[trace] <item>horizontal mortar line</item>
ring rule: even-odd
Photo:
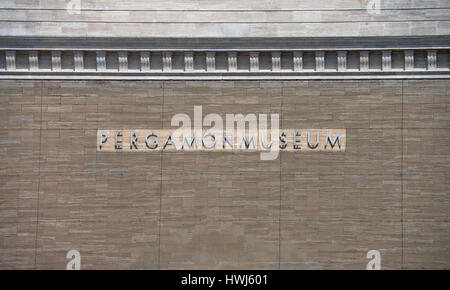
[[[203,177],[216,177],[241,176],[244,180],[245,178],[241,175],[245,173],[270,175],[274,174],[274,178],[278,180],[280,171],[257,171],[215,172],[186,173],[181,171],[177,173],[167,172],[163,170],[164,176],[171,177],[177,177],[181,175],[192,177],[198,176],[197,177],[205,176]],[[398,181],[401,177],[401,172],[392,174],[384,173],[363,173],[363,174],[356,172],[354,174],[344,173],[321,173],[320,176],[315,173],[290,173],[282,172],[283,176],[295,177],[298,176],[314,176],[319,178],[325,178],[328,176],[336,176],[355,177],[357,178],[362,176],[367,177],[371,176],[374,177],[393,177],[387,180],[390,181]],[[118,172],[115,174],[98,174],[90,172],[87,172],[79,175],[80,179],[84,175],[95,176],[95,182],[104,182],[120,179],[118,176],[124,172]],[[64,172],[58,171],[50,171],[41,172],[41,177],[50,176],[67,176],[67,172],[71,174],[72,181],[78,177],[73,175],[73,171]],[[156,175],[151,178],[121,178],[124,180],[132,182],[140,182],[160,180],[160,175]],[[277,194],[276,190],[278,185],[274,184],[272,188],[274,192],[270,194]],[[19,177],[24,175],[14,174],[4,175],[2,177],[13,176]],[[413,174],[409,173],[408,175],[414,177],[423,176],[423,174]],[[27,174],[25,175],[29,177],[39,177],[38,173],[35,174],[37,175]],[[58,184],[67,184],[72,182],[59,181]],[[264,163],[264,162],[258,159],[258,163]],[[113,164],[115,162],[111,161],[107,165]],[[218,188],[216,187],[208,187],[211,189]],[[366,188],[371,188],[375,189],[375,187],[363,187]],[[231,187],[230,189],[236,189],[236,187]],[[429,174],[437,175],[434,172]],[[44,170],[48,166],[44,165]],[[155,167],[155,169],[160,169],[160,167]],[[259,178],[255,174],[254,178]],[[169,164],[163,164],[167,167]],[[235,164],[239,166],[243,164]],[[241,195],[245,195],[245,193],[241,193]],[[444,172],[439,174],[444,175]],[[284,180],[287,181],[294,181],[292,180]],[[400,167],[399,169],[396,171],[400,171]],[[287,171],[289,169],[283,169]]]
[[[294,218],[291,219],[283,218],[283,220],[290,222],[296,221],[300,223],[313,222],[338,222],[342,221],[359,223],[368,222],[373,222],[373,219],[367,220],[361,220],[359,216],[351,216],[347,217],[343,216],[329,218],[331,217],[325,215],[319,218]],[[245,218],[217,218],[216,214],[214,219],[209,219],[209,215],[205,214],[205,218],[195,217],[189,217],[189,223],[197,222],[201,221],[214,223],[215,222],[253,222],[276,222],[278,225],[278,216],[272,219],[251,217]],[[71,218],[51,217],[47,217],[41,222],[51,222],[56,219],[60,222],[69,222],[92,223],[106,223],[112,221],[107,219],[103,220],[95,219],[84,219],[75,217]],[[401,222],[396,218],[386,218],[378,216],[372,214],[364,215],[364,217],[382,218],[379,223],[392,222]],[[179,218],[186,217],[186,215],[181,215],[178,217],[165,217],[163,224],[167,221],[169,223],[180,221]],[[141,219],[146,220],[149,222],[157,221],[157,216],[149,217],[135,216],[134,219]],[[19,221],[15,222],[1,222],[1,224],[9,225],[10,224],[18,224],[31,223],[28,221]],[[431,220],[419,221],[421,222],[427,223],[436,222]],[[57,206],[45,208],[48,210],[57,208]],[[16,236],[16,234],[7,234],[1,236]],[[394,206],[389,209],[393,210],[400,206]],[[412,222],[417,222],[416,218],[412,217]],[[294,210],[285,209],[283,211],[292,211]],[[116,220],[121,220],[118,216]],[[216,206],[218,209],[220,206]],[[305,215],[300,216],[305,217]],[[157,214],[159,211],[156,211]],[[438,219],[444,218],[442,217]]]
[[[281,171],[282,175],[292,179],[283,180],[283,184],[299,181],[300,178],[305,178],[314,177],[314,181],[318,181],[330,178],[341,177],[363,178],[374,178],[394,176],[394,178],[386,179],[384,180],[391,182],[384,185],[395,185],[401,181],[401,173],[395,174],[357,174],[334,174],[336,173],[323,174],[321,178],[315,178],[319,177],[313,173],[311,174],[289,174]],[[31,178],[35,180],[12,180],[15,182],[24,182],[37,183],[38,178],[44,179],[48,176],[53,176],[58,177],[63,176],[67,176],[67,174],[54,174],[57,172],[48,172],[43,175],[36,174],[34,175],[29,174],[23,175],[0,175],[0,178],[11,178],[22,177]],[[111,181],[125,181],[133,183],[160,181],[159,175],[153,178],[143,179],[121,179],[114,175],[107,179],[102,179],[98,178],[94,181],[90,181],[99,184],[106,184]],[[236,172],[238,173],[201,175],[185,175],[189,177],[204,178],[211,178],[216,182],[218,175],[227,178],[241,176],[241,180],[252,179],[256,179],[257,177],[249,177],[243,176],[245,172]],[[444,177],[443,173],[438,174],[435,172],[428,172],[424,174],[410,173],[403,177],[404,180],[412,182],[422,177],[433,176]],[[163,178],[163,181],[169,181],[174,177],[185,176],[181,173],[172,175],[164,173],[164,176],[169,178]],[[262,197],[266,197],[272,195],[276,195],[275,189],[279,188],[279,182],[271,188],[275,191]],[[357,189],[370,189],[375,190],[379,188],[374,187],[364,186]],[[269,172],[275,177],[275,175],[279,177],[280,171],[273,172]],[[58,185],[70,184],[74,184],[67,182],[59,182]],[[218,188],[217,187],[211,187],[207,189],[213,190]],[[226,190],[239,188],[238,186],[233,188],[225,188]],[[261,174],[265,172],[254,172],[254,174]],[[48,182],[53,183],[56,181],[50,179]],[[176,196],[172,196],[172,198],[178,198],[180,193]],[[240,196],[245,196],[247,193],[241,193]],[[275,182],[278,178],[277,178],[272,180]],[[343,189],[350,189],[348,188],[340,188]],[[263,164],[263,161],[259,161]],[[210,181],[210,179],[204,181]]]
[[[276,213],[273,219],[263,218],[258,218],[262,215],[258,215],[254,217],[240,218],[232,218],[234,217],[226,218],[220,218],[209,220],[209,215],[205,214],[206,218],[190,218],[185,215],[181,215],[173,217],[164,217],[164,223],[180,222],[180,218],[187,218],[192,220],[188,222],[212,222],[210,223],[219,222],[273,222],[277,224],[279,223],[279,219]],[[333,222],[340,223],[338,222],[361,223],[365,221],[369,222],[373,222],[373,219],[361,220],[359,216],[342,217],[338,216],[330,218],[328,215],[324,215],[323,217],[318,219],[316,218],[312,219],[312,218],[302,220],[298,218],[294,218],[290,219],[283,218],[283,221],[291,222],[295,221],[299,223],[316,222],[320,223]],[[373,214],[371,215],[364,215],[364,217],[371,218],[381,218],[380,223],[394,223],[400,222],[400,213],[398,219],[394,218],[384,218]],[[297,213],[304,213],[304,211],[299,210],[297,211],[293,210],[289,209],[282,209],[283,212],[289,211],[293,211]],[[391,210],[398,209],[396,208],[401,206],[391,207]],[[214,208],[221,208],[221,206],[214,206]],[[302,218],[306,215],[301,215]]]
[[[449,75],[450,69],[443,67],[435,69],[417,69],[413,70],[397,69],[385,70],[379,69],[375,69],[368,71],[363,71],[356,69],[348,69],[345,71],[340,71],[336,69],[326,69],[322,70],[308,69],[297,71],[291,70],[275,71],[267,69],[256,71],[242,70],[234,71],[220,70],[210,71],[204,70],[188,71],[180,69],[168,71],[160,70],[142,71],[138,69],[130,69],[127,71],[114,70],[100,71],[95,69],[73,70],[70,69],[57,71],[49,69],[43,69],[31,70],[26,68],[13,70],[0,70],[0,75],[5,76],[23,75],[32,76],[45,76],[49,77],[66,76],[68,77],[76,75],[81,76],[117,77],[124,76],[122,77],[135,76],[140,77],[144,76],[151,77],[164,77],[168,76],[175,77],[194,77],[198,78],[205,77],[216,77],[223,76],[236,77],[251,76],[268,77],[272,76],[277,77],[281,76],[288,77],[316,75],[331,76],[375,76],[404,75],[408,76],[429,75]]]
[[[181,214],[174,217],[165,216],[163,224],[168,223],[172,223],[176,221],[180,222],[180,218],[184,218],[188,220],[188,223],[209,222],[213,223],[218,222],[263,222],[278,223],[278,216],[271,219],[267,218],[258,218],[262,216],[243,218],[237,218],[231,217],[217,218],[216,214],[214,220],[209,219],[210,214],[204,214],[205,217],[194,217]],[[149,217],[149,214],[145,217],[139,216],[122,218],[118,217],[112,220],[101,220],[93,218],[91,219],[70,218],[52,217],[45,217],[43,221],[39,220],[40,223],[47,223],[56,220],[61,223],[66,222],[71,223],[78,222],[76,223],[96,224],[113,223],[125,221],[132,219],[138,219],[142,221],[157,222],[159,211],[155,209],[155,215]],[[30,222],[4,222],[3,224],[7,225],[15,223],[17,224],[26,223]],[[54,206],[52,207],[47,207],[42,211],[49,210],[53,210],[60,207]],[[105,208],[106,209],[132,208],[125,205],[117,208]],[[150,207],[142,207],[134,206],[133,208],[143,210]],[[91,211],[96,209],[100,210],[105,209],[98,207],[91,207]],[[89,208],[83,207],[83,203],[79,203],[79,205],[86,210]],[[79,216],[79,212],[74,212],[74,216]],[[7,235],[7,234],[1,236],[16,236],[16,234]],[[220,208],[220,206],[215,206],[215,208]],[[164,213],[169,212],[166,209]],[[231,216],[233,215],[229,214],[227,215]]]
[[[373,223],[373,219],[377,219],[377,223],[382,224],[400,223],[400,215],[398,219],[392,218],[387,219],[376,215],[364,215],[367,219],[361,220],[359,213],[358,216],[345,218],[343,217],[330,218],[325,215],[321,218],[294,218],[290,219],[286,218],[282,218],[282,220],[291,224],[296,221],[298,224],[315,223],[325,223],[328,221],[335,223],[344,222],[361,224],[369,222]],[[212,224],[219,222],[243,222],[247,223],[252,222],[273,222],[278,224],[278,217],[274,217],[275,220],[271,219],[239,218],[214,218],[213,220],[206,218],[192,218],[187,223],[193,224],[194,223],[203,222]],[[118,220],[120,220],[120,218],[114,221],[108,220],[88,220],[76,218],[47,217],[39,223],[52,223],[56,220],[61,223],[98,224],[112,223]],[[430,220],[434,218],[418,221],[417,219],[423,219],[423,217],[411,217],[409,223],[417,223],[430,224],[438,222],[442,223],[446,222],[445,218],[438,218],[438,220]],[[163,225],[168,226],[175,222],[179,222],[184,215],[178,218],[172,217],[164,217]],[[157,214],[156,216],[144,218],[139,216],[134,218],[149,222],[157,222]],[[4,225],[30,224],[30,221],[16,221],[14,222],[0,222]],[[2,234],[2,237],[17,237],[16,233],[12,234]],[[38,249],[38,251],[44,251],[44,249]],[[78,232],[75,228],[74,233]],[[288,211],[286,208],[282,211]],[[300,217],[305,217],[305,215],[301,215]],[[151,235],[157,236],[157,233]],[[412,206],[407,207],[412,209]],[[281,226],[286,228],[286,225]],[[55,207],[47,209],[54,209]],[[288,240],[286,237],[284,240]],[[395,208],[390,209],[394,210]]]
[[[205,217],[188,216],[181,214],[178,216],[172,217],[168,216],[164,217],[163,225],[166,221],[170,223],[177,221],[179,222],[180,218],[187,217],[188,222],[200,222],[198,221],[210,222],[274,222],[278,223],[278,216],[271,218],[257,218],[261,216],[253,217],[234,217],[236,218],[231,217],[227,218],[228,217],[217,218],[217,215],[215,215],[213,220],[208,219],[210,215],[204,214]],[[158,216],[148,216],[139,216],[130,217],[122,218],[118,217],[112,220],[110,219],[106,219],[104,220],[92,218],[92,219],[87,218],[85,219],[77,217],[69,218],[71,217],[63,218],[59,216],[55,217],[44,217],[42,223],[52,222],[56,219],[59,222],[69,222],[92,223],[109,223],[117,221],[122,221],[128,219],[138,219],[149,222],[158,221]],[[31,223],[28,221],[20,221],[16,222],[0,222],[0,224],[14,224]],[[118,209],[115,207],[108,207],[104,208],[100,207],[93,207],[89,209]],[[49,206],[44,209],[47,210],[52,210],[60,207],[57,206]],[[137,209],[141,208],[143,209],[149,207],[144,207],[134,206],[133,208]],[[126,205],[117,208],[130,208],[131,206]],[[7,234],[1,236],[16,236],[16,234]],[[79,215],[79,211],[75,211],[73,215]],[[160,211],[155,209],[155,213],[158,214]],[[220,205],[213,207],[220,208]],[[87,209],[87,207],[83,207],[81,203],[82,208]],[[164,213],[168,212],[168,210],[164,210]]]
[[[294,177],[300,176],[304,177],[308,176],[313,177],[317,177],[320,181],[320,177],[325,178],[332,175],[333,177],[340,176],[360,178],[361,177],[393,177],[387,180],[390,181],[400,181],[402,175],[401,173],[387,174],[364,174],[356,173],[352,174],[344,173],[328,173],[317,175],[317,173],[291,173],[281,172],[283,176]],[[6,174],[0,175],[0,178],[6,177],[41,178],[45,179],[46,176],[67,176],[67,173],[72,173],[74,172],[47,171],[47,172],[31,174]],[[242,176],[243,172],[211,172],[209,173],[202,173],[186,175],[187,176],[197,176],[214,177],[221,176],[225,177],[232,176]],[[95,179],[88,182],[94,182],[99,183],[111,181],[111,179],[118,180],[117,175],[121,173],[106,175],[101,175],[104,179],[94,173]],[[431,175],[445,175],[445,173],[425,172],[425,174],[421,173],[403,173],[403,178],[409,179]],[[130,182],[141,182],[158,181],[162,178],[158,175],[151,178],[139,178],[135,179],[125,178],[123,179]],[[276,178],[281,171],[254,171],[250,173],[262,174],[266,173],[267,175],[272,174],[277,175],[273,177]],[[163,175],[169,177],[180,176],[181,173],[169,173],[165,172]],[[93,172],[86,172],[84,175],[92,176]],[[284,181],[281,183],[296,181],[293,179]],[[376,187],[359,187],[362,188],[376,189]],[[60,184],[68,184],[71,182],[57,182]],[[278,185],[274,185],[273,189],[276,189]],[[30,182],[30,180],[26,180],[26,182]],[[83,175],[78,176],[83,178]],[[245,196],[245,193],[240,194]],[[53,180],[48,182],[54,182]],[[276,194],[275,192],[270,194]],[[110,163],[115,163],[111,161]]]
[[[276,47],[270,46],[266,47],[250,46],[244,46],[240,45],[233,47],[206,47],[202,48],[188,47],[181,48],[176,46],[158,46],[146,47],[142,46],[126,48],[120,47],[100,47],[94,48],[87,46],[59,47],[34,47],[4,46],[0,46],[0,51],[14,50],[19,52],[28,51],[62,51],[66,52],[77,51],[95,52],[99,51],[112,52],[117,52],[121,51],[134,52],[148,51],[149,52],[158,53],[163,51],[178,52],[250,52],[254,51],[261,52],[270,52],[274,51],[283,52],[298,52],[312,53],[318,51],[332,52],[341,51],[359,52],[360,51],[378,52],[388,50],[396,51],[413,50],[445,50],[450,48],[450,45],[438,46],[428,46],[420,45],[399,47],[389,46],[382,47],[354,46],[342,46],[316,47],[306,46]],[[103,71],[98,71],[94,68],[86,69],[83,71],[77,71],[65,68],[58,71],[51,70],[51,68],[39,68],[37,72],[42,71],[54,73],[86,72],[107,73],[119,72],[118,68],[111,69],[109,68]],[[191,71],[187,71],[178,68],[171,71],[164,71],[161,69],[152,69],[149,71],[141,71],[138,69],[129,69],[128,72],[151,73],[192,73],[207,72],[206,70],[196,69]],[[274,72],[269,69],[262,70],[259,72],[271,72],[275,73],[296,72],[310,72],[315,70],[311,68],[307,68],[299,71],[288,70],[284,69]],[[234,72],[230,72],[225,69],[218,69],[214,72],[207,73],[215,73],[219,72],[236,73],[249,72],[249,70],[239,69]],[[381,68],[377,69],[370,69],[367,71],[360,71],[356,68],[348,69],[349,72],[362,72],[364,73],[377,71],[381,71]],[[430,71],[426,68],[414,68],[411,72]],[[34,73],[27,68],[15,68],[19,72],[27,72]],[[444,67],[440,67],[431,71],[449,70],[449,68]],[[394,68],[390,71],[394,71],[405,70],[403,68]],[[0,72],[10,72],[3,67]],[[336,69],[327,69],[324,71],[336,71]]]
[[[320,218],[312,218],[312,216],[318,212],[307,214],[304,213],[304,208],[300,208],[297,210],[287,209],[283,205],[283,214],[286,217],[282,217],[282,222],[287,224],[283,224],[281,228],[286,228],[293,224],[303,225],[308,224],[309,226],[312,224],[323,224],[328,222],[332,223],[347,224],[354,224],[361,225],[369,223],[374,223],[373,220],[377,220],[377,224],[392,225],[393,227],[396,225],[400,225],[401,221],[401,213],[395,214],[391,214],[390,216],[398,215],[398,218],[385,218],[382,216],[374,214],[365,214],[363,215],[358,212],[357,215],[353,214],[347,214],[353,217],[345,217],[345,216],[330,218],[325,214]],[[397,206],[389,208],[389,211],[400,210],[402,205],[397,205]],[[287,218],[288,214],[294,215],[296,214],[300,217]],[[344,210],[347,208],[343,206],[335,210],[340,209]],[[326,210],[321,204],[321,210],[324,211]],[[284,240],[292,240],[286,237],[285,236]],[[358,210],[364,207],[357,207]],[[308,215],[310,218],[303,218]],[[285,262],[281,262],[287,264],[291,262]],[[399,242],[400,238],[397,239]],[[287,260],[288,258],[283,259]],[[315,210],[319,210],[318,208]]]
[[[402,130],[402,128],[363,128],[365,127],[359,128],[332,128],[322,127],[322,129],[328,129],[333,130],[331,129],[360,130]],[[97,131],[102,129],[96,129],[76,128],[62,128],[60,129],[41,129],[44,131],[78,131],[82,130],[87,131]],[[450,130],[450,128],[437,128],[409,127],[403,127],[403,129],[408,130]],[[40,131],[40,129],[11,128],[0,128],[0,131]],[[157,130],[153,128],[144,129],[137,128],[130,128],[137,130]],[[216,151],[191,151],[194,152],[199,152],[203,153],[214,152]],[[118,128],[120,129],[110,129],[113,130],[131,130],[129,129],[124,129]],[[107,112],[91,112],[94,113],[109,113]],[[104,153],[118,153],[110,151],[106,152]],[[67,122],[65,121],[50,121],[53,122]],[[99,122],[97,121],[86,121],[89,122]],[[181,152],[171,152],[174,153],[183,153]],[[169,130],[169,128],[165,128],[164,130]],[[88,135],[81,137],[90,137]],[[122,152],[125,153],[133,153],[131,152]],[[4,145],[7,143],[2,143],[0,144]],[[96,134],[91,136],[96,137]],[[42,113],[48,113],[47,111]],[[41,122],[40,120],[35,122]],[[174,130],[179,128],[173,128]],[[304,129],[303,127],[298,129]],[[285,121],[290,121],[288,120],[282,120]],[[50,122],[48,121],[42,121],[45,122]],[[318,129],[316,128],[310,128],[313,129]],[[16,143],[10,143],[13,144],[18,144]],[[120,113],[115,114],[121,114]],[[282,150],[279,151],[282,152]]]
[[[214,215],[215,218],[212,221],[246,221],[253,221],[257,222],[261,221],[270,222],[277,222],[279,217],[267,218],[261,216],[253,217],[232,217],[232,214],[224,214],[224,216],[231,216],[229,217],[223,217],[217,218],[218,215]],[[180,213],[180,214],[173,216],[168,216],[163,220],[171,222],[174,221],[179,221],[179,218],[185,217],[189,220],[193,222],[202,221],[208,220],[210,216],[207,214],[198,214],[203,217],[194,216],[187,214]],[[49,221],[54,219],[58,219],[60,221],[71,221],[76,220],[82,222],[97,222],[95,221],[103,222],[107,222],[109,219],[102,220],[92,218],[92,221],[89,217],[85,219],[77,217],[71,218],[49,217],[44,220]],[[158,220],[158,215],[148,217],[150,216],[128,216],[124,218],[118,217],[112,220],[140,219],[148,219],[149,221]],[[127,204],[122,206],[116,207],[93,207],[89,209],[112,209],[128,208],[132,207]],[[44,209],[49,210],[59,208],[58,206],[49,206]],[[141,208],[143,209],[148,207],[133,206],[133,208],[137,209]],[[167,209],[163,209],[164,214],[166,214],[170,211]],[[74,211],[75,216],[79,215],[79,211]],[[154,212],[159,214],[159,210],[155,209]],[[213,208],[219,208],[222,206],[218,205]],[[88,209],[87,207],[83,207],[81,203],[82,209]],[[242,206],[243,205],[238,205],[235,207]],[[242,214],[236,214],[239,215],[244,215]],[[78,206],[80,203],[77,203]]]
[[[73,176],[73,172],[47,171],[46,172],[33,174],[18,174],[0,175],[0,178],[5,177],[18,177],[37,178],[39,177],[44,179],[48,176],[53,176],[57,177],[62,176],[67,176],[68,173],[71,174],[72,182],[58,181],[59,185],[69,184],[73,183],[73,180],[79,181]],[[180,176],[180,175],[192,177],[220,177],[239,176],[245,179],[242,175],[247,172],[218,172],[192,174],[174,173],[170,174],[164,171],[164,176],[172,178]],[[357,178],[364,177],[393,177],[385,180],[394,181],[400,181],[401,177],[401,173],[393,174],[365,174],[361,175],[358,173],[351,174],[333,173],[328,173],[324,174],[321,174],[322,179],[332,175],[333,177],[340,176],[353,177]],[[90,172],[88,172],[83,175],[77,176],[81,178],[85,175],[95,176],[95,180],[86,181],[86,182],[107,183],[113,179],[116,180],[120,179],[117,175],[123,174],[121,173],[106,175],[101,175],[99,176]],[[134,179],[126,178],[121,179],[130,182],[141,182],[158,181],[161,179],[159,175],[152,178],[136,178]],[[252,174],[257,174],[274,175],[274,178],[278,179],[280,171],[253,171]],[[282,172],[283,176],[294,177],[300,176],[304,177],[308,176],[315,177],[319,177],[316,173],[306,174],[298,174]],[[433,171],[432,173],[422,174],[408,174],[408,176],[412,178],[419,177],[426,175],[437,175]],[[272,188],[275,191],[266,195],[276,194],[275,190],[279,186],[275,183]],[[283,181],[285,182],[295,181],[295,179],[288,180]],[[178,197],[180,194],[175,194],[171,197]],[[218,187],[209,187],[209,189],[215,189]],[[368,188],[376,189],[376,187],[363,187]],[[56,181],[53,180],[48,180],[52,183]],[[237,189],[235,187],[225,189]],[[242,193],[239,195],[244,195],[247,193]],[[258,176],[253,176],[254,178],[258,178]],[[262,160],[258,162],[264,163]],[[29,182],[29,179],[24,181]],[[442,172],[440,175],[444,175]]]
[[[370,71],[361,71],[357,69],[349,69],[345,71],[340,71],[336,69],[327,69],[321,70],[307,69],[300,71],[288,70],[278,71],[274,71],[267,69],[257,71],[241,70],[236,71],[216,70],[212,72],[205,70],[187,71],[179,69],[170,71],[159,70],[145,71],[141,71],[138,69],[131,69],[124,71],[113,69],[105,71],[99,71],[95,69],[71,70],[58,71],[47,69],[41,69],[33,70],[27,69],[5,70],[0,70],[0,76],[12,76],[16,75],[57,77],[90,76],[105,77],[128,77],[132,76],[141,77],[193,77],[197,78],[206,77],[238,77],[251,76],[268,77],[272,76],[277,77],[313,76],[317,75],[330,76],[389,76],[394,75],[398,76],[441,75],[447,76],[450,72],[450,68],[439,68],[430,70],[426,69],[417,69],[413,70],[397,69],[386,70],[378,69],[374,69]]]
[[[168,75],[119,75],[74,75],[54,75],[12,74],[0,74],[0,80],[35,80],[82,81],[92,80],[99,81],[116,81],[120,80],[147,81],[151,80],[156,81],[208,81],[212,80],[219,81],[249,81],[247,80],[259,81],[271,80],[278,81],[331,81],[344,80],[348,81],[355,80],[417,80],[423,79],[432,80],[442,80],[450,78],[449,72],[437,74],[418,74],[414,75],[402,74],[382,74],[384,75],[375,74],[341,75],[327,74],[291,75],[283,75],[271,74],[266,76],[249,74],[245,75],[207,75],[195,76],[189,75],[181,76],[166,74]]]
[[[280,172],[279,170],[269,171],[249,171],[221,172],[223,171],[217,172],[193,173],[186,173],[185,171],[181,171],[177,173],[171,171],[167,171],[163,170],[164,176],[179,176],[181,172],[182,172],[183,176],[231,176],[242,175],[243,173],[260,174],[265,174],[267,175],[276,174]],[[321,177],[332,176],[345,176],[349,177],[372,176],[384,176],[391,177],[394,179],[401,178],[401,173],[387,174],[389,173],[364,173],[361,175],[355,172],[354,174],[344,173],[322,173],[318,176],[317,173],[304,173],[300,172],[294,173],[289,173],[283,172],[283,175],[292,177],[299,176],[315,176]],[[142,181],[142,179],[137,179],[134,181]],[[274,185],[272,189],[276,189],[276,185]],[[258,160],[258,164],[263,161]],[[274,176],[274,178],[278,179],[278,176]],[[284,171],[289,169],[283,168]],[[166,168],[169,164],[165,164]],[[238,165],[244,165],[242,164],[235,164]],[[159,178],[157,175],[155,178]],[[276,192],[272,193],[276,195]],[[215,188],[214,186],[210,188]],[[400,168],[397,170],[400,171]],[[257,178],[257,176],[254,177]]]
[[[225,21],[221,22],[203,21],[139,21],[97,21],[66,20],[0,20],[0,22],[9,23],[94,23],[99,24],[103,23],[114,24],[205,24],[203,23],[212,24],[313,24],[318,23],[323,24],[352,23],[391,23],[414,22],[446,22],[450,21],[450,19],[438,19],[410,20],[407,19],[403,20],[363,20],[341,21],[307,21],[303,22],[297,21],[285,21],[281,22],[267,21],[266,22],[260,21],[251,22],[247,21]]]
[[[115,9],[93,8],[80,8],[79,11],[102,11],[133,12],[133,11],[140,12],[153,12],[151,11],[160,12],[278,12],[301,11],[309,12],[320,11],[332,12],[339,11],[367,11],[367,8],[340,8],[296,9],[222,9],[155,9]],[[381,8],[376,11],[404,11],[413,10],[411,11],[420,10],[443,10],[450,9],[450,7],[406,7],[404,8]],[[68,11],[68,8],[44,8],[10,7],[0,7],[0,10],[24,10],[51,11]]]
[[[365,177],[363,178],[374,177],[393,177],[385,180],[396,182],[401,181],[401,173],[389,174],[362,174],[356,173],[352,174],[332,173],[327,173],[325,174],[321,174],[321,178],[316,178],[316,180],[325,179],[328,177],[341,177],[341,176],[358,178]],[[31,174],[16,174],[0,175],[0,179],[6,177],[13,178],[15,177],[40,178],[44,179],[48,176],[53,176],[57,177],[62,176],[67,176],[67,173],[61,173],[61,171],[50,171],[40,175],[37,173],[33,175]],[[236,176],[242,176],[244,172],[238,172],[234,173],[230,172],[231,173],[210,173],[209,175],[203,174],[199,174],[185,175],[191,177],[217,177],[221,176],[225,177]],[[403,178],[409,181],[416,180],[417,178],[431,175],[435,176],[436,175],[441,176],[445,175],[444,173],[426,172],[425,174],[415,173],[407,173],[407,177],[403,173]],[[152,178],[131,179],[127,178],[121,179],[129,182],[139,182],[160,181],[161,179],[159,175]],[[316,173],[306,174],[298,174],[288,173],[281,171],[282,175],[290,178],[297,177],[318,177]],[[90,181],[88,182],[102,183],[106,183],[113,180],[116,181],[120,179],[111,174],[110,178],[101,178],[97,175],[95,181]],[[274,178],[280,174],[280,171],[263,172],[259,171],[253,171],[254,174],[259,174],[268,173],[265,175],[273,174]],[[169,174],[165,172],[164,176],[172,178],[175,177],[186,176],[180,173],[176,174],[177,173]],[[283,181],[288,182],[296,181],[298,179],[291,179]],[[369,187],[360,187],[358,188],[378,189],[375,187]],[[57,184],[70,184],[70,182],[60,182]],[[26,180],[23,182],[36,182],[38,181]],[[92,172],[89,172],[84,175],[88,175],[92,176]],[[278,185],[274,185],[272,189],[277,189]],[[170,181],[166,178],[162,179],[166,181]],[[214,189],[218,187],[212,187],[209,189]],[[274,191],[269,194],[276,194]],[[55,180],[50,180],[52,184]],[[75,179],[72,176],[72,181]],[[106,177],[108,176],[102,175],[102,176]]]

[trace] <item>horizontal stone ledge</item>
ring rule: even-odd
[[[191,37],[180,38],[176,37],[154,37],[150,38],[142,37],[135,38],[127,37],[48,37],[4,36],[0,37],[0,49],[23,50],[97,50],[112,50],[117,51],[121,50],[132,51],[148,50],[195,51],[226,51],[253,50],[264,51],[277,50],[281,51],[304,50],[359,50],[364,49],[368,50],[399,49],[442,49],[450,47],[450,35],[430,35],[426,36],[412,36],[336,37],[239,37],[216,38],[212,37],[199,38]]]
[[[389,50],[394,51],[417,50],[427,50],[431,49],[436,50],[443,50],[450,49],[450,43],[447,45],[432,45],[388,46],[362,46],[354,47],[350,46],[334,47],[300,47],[294,48],[272,47],[268,48],[258,47],[238,47],[226,49],[226,48],[195,48],[157,47],[122,48],[106,47],[91,48],[89,47],[84,48],[78,47],[74,48],[60,47],[39,47],[35,48],[31,47],[7,46],[1,46],[0,51],[8,51],[12,50],[17,51],[54,51],[69,52],[78,51],[95,52],[99,51],[112,52],[137,52],[146,51],[155,53],[168,51],[173,52],[212,52],[247,52],[251,51],[266,52],[278,51],[279,52],[308,52],[323,51],[327,52],[344,51],[350,51],[355,52],[363,50],[374,51],[380,51]]]
[[[18,75],[41,76],[45,75],[52,76],[95,76],[125,76],[129,75],[142,76],[166,76],[205,76],[209,75],[216,76],[284,76],[333,75],[339,76],[362,75],[374,76],[377,75],[385,76],[392,75],[415,75],[419,76],[434,75],[450,75],[450,69],[419,70],[417,69],[413,71],[406,71],[398,69],[393,69],[388,71],[376,70],[363,71],[355,70],[347,70],[343,72],[332,69],[319,71],[309,69],[301,71],[289,71],[285,70],[279,71],[260,70],[256,72],[241,70],[235,71],[217,70],[212,72],[203,70],[185,71],[180,70],[162,71],[148,71],[142,72],[137,70],[119,71],[114,70],[100,71],[94,69],[81,71],[65,70],[55,71],[47,70],[31,71],[27,69],[18,69],[14,71],[10,71],[0,70],[0,76],[9,75]]]
[[[209,73],[195,74],[179,74],[175,73],[167,74],[139,74],[127,73],[105,74],[90,73],[82,74],[18,74],[8,74],[0,73],[0,79],[19,80],[194,80],[284,80],[387,80],[394,79],[398,80],[405,79],[450,79],[450,73],[429,72],[431,73],[395,73],[353,74],[349,73],[343,74],[329,74],[325,73],[303,74],[241,74],[237,73],[223,74],[217,73],[213,74]]]

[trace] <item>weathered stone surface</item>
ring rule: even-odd
[[[132,37],[301,37],[352,36],[384,36],[443,35],[449,34],[449,25],[448,0],[420,1],[399,0],[393,1],[381,1],[379,7],[368,7],[369,0],[358,1],[350,0],[320,1],[272,0],[190,1],[177,0],[163,1],[146,1],[142,0],[122,1],[81,1],[79,6],[70,6],[70,2],[58,1],[28,1],[10,0],[0,6],[0,19],[5,24],[0,27],[0,35],[23,36]]]
[[[446,80],[309,81],[1,81],[0,85],[0,217],[0,268],[64,269],[67,262],[66,253],[72,249],[80,250],[83,269],[190,269],[194,268],[261,269],[365,269],[367,251],[374,249],[381,251],[383,269],[415,268],[449,268],[449,145],[449,84]],[[347,147],[345,153],[305,153],[283,152],[277,160],[261,161],[259,153],[215,152],[112,153],[96,151],[97,129],[130,129],[169,128],[173,114],[185,113],[192,117],[195,105],[203,105],[203,116],[210,113],[279,113],[282,128],[347,128]]]

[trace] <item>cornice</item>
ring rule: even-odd
[[[327,38],[150,38],[34,38],[0,37],[0,79],[165,79],[314,79],[445,78],[450,78],[450,36],[426,36],[422,37]]]

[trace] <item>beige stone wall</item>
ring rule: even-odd
[[[0,4],[0,35],[6,36],[123,37],[292,37],[386,36],[450,35],[450,6],[447,0],[379,0],[381,12],[370,11],[366,10],[369,0],[338,0],[328,1],[306,0],[301,1],[295,0],[207,0],[158,0],[154,1],[142,0],[72,0],[72,3],[80,3],[80,6],[69,6],[81,10],[67,10],[69,1],[39,0],[3,0]]]
[[[373,248],[381,252],[382,269],[450,268],[449,195],[449,113],[450,97],[448,80],[412,81],[393,80],[389,81],[166,81],[0,81],[0,268],[64,269],[67,262],[66,253],[73,248],[81,252],[82,269],[135,269],[247,268],[270,269],[366,269],[366,253]],[[261,161],[259,153],[218,152],[162,153],[97,153],[96,130],[104,128],[128,129],[168,128],[173,115],[179,113],[193,114],[193,105],[203,105],[203,113],[279,113],[282,128],[345,128],[347,145],[345,153],[324,152],[315,154],[284,152],[275,161]]]

